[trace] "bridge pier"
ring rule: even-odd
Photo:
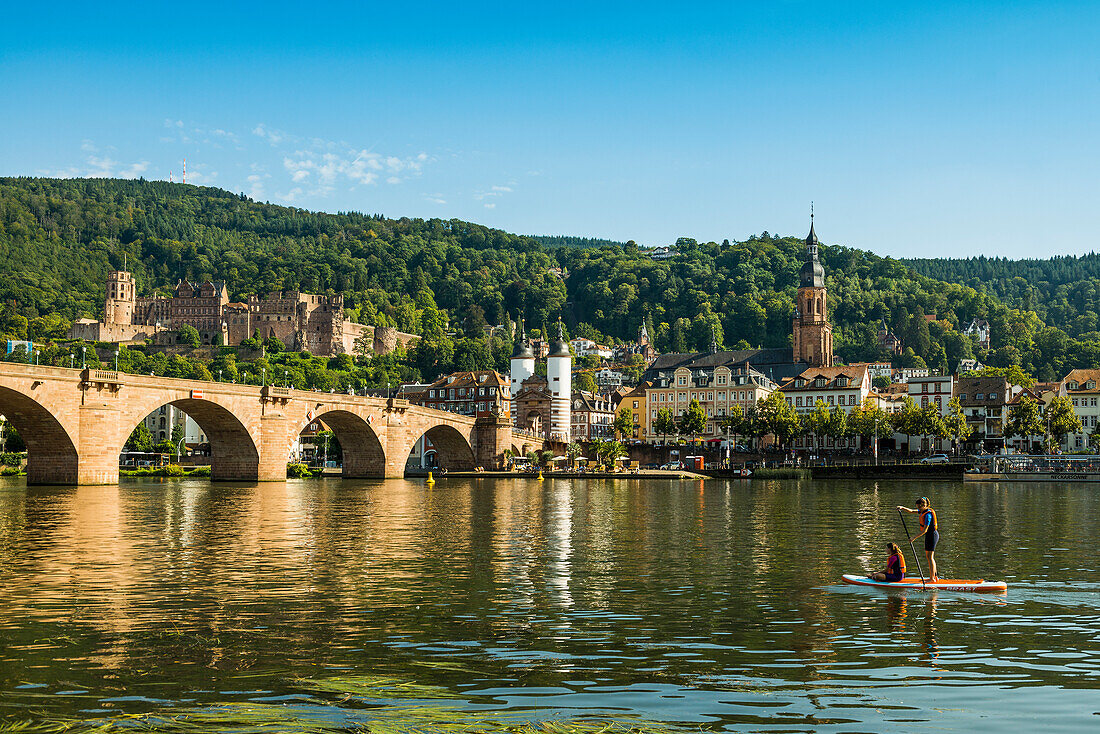
[[[504,469],[504,451],[510,448],[513,439],[511,424],[501,416],[490,416],[477,419],[474,429],[474,445],[476,464],[488,470]]]
[[[119,481],[119,443],[117,438],[119,430],[120,412],[116,406],[102,403],[89,403],[78,407],[79,439],[77,445],[78,458],[76,483],[81,485],[114,484]]]

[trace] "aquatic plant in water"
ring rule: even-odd
[[[48,718],[0,723],[0,732],[189,732],[206,731],[233,734],[256,734],[275,731],[288,734],[324,733],[417,734],[660,734],[701,730],[674,725],[627,718],[616,719],[588,716],[571,719],[544,719],[531,710],[499,711],[465,708],[459,695],[440,686],[425,685],[390,676],[346,676],[321,679],[296,679],[293,684],[306,695],[193,707],[157,713],[135,714],[112,712],[103,717],[71,718]]]

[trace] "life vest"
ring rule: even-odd
[[[904,557],[900,550],[896,554],[892,554],[892,556],[896,556],[898,560],[898,569],[903,577],[906,570],[906,565]],[[890,567],[889,559],[887,569],[888,571]]]
[[[918,512],[921,527],[924,528],[925,526],[924,520],[927,513],[932,513],[931,525],[927,528],[927,532],[938,531],[938,521],[935,510],[927,506],[925,509]]]

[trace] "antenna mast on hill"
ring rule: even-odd
[[[186,184],[186,160],[184,157],[183,162],[182,184]]]
[[[170,183],[173,183],[173,173],[174,172],[170,171],[170,175],[169,179]]]

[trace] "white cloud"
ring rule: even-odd
[[[402,182],[400,178],[395,176],[391,176],[386,179],[387,184],[398,184]]]
[[[497,206],[496,205],[495,203],[488,203],[484,204],[484,207],[488,209],[493,209]]]
[[[514,181],[508,185],[493,185],[487,190],[478,191],[473,194],[473,198],[478,201],[504,196],[504,194],[513,192]]]
[[[266,140],[273,145],[277,145],[287,137],[284,132],[268,128],[264,123],[260,123],[251,131],[257,136]]]

